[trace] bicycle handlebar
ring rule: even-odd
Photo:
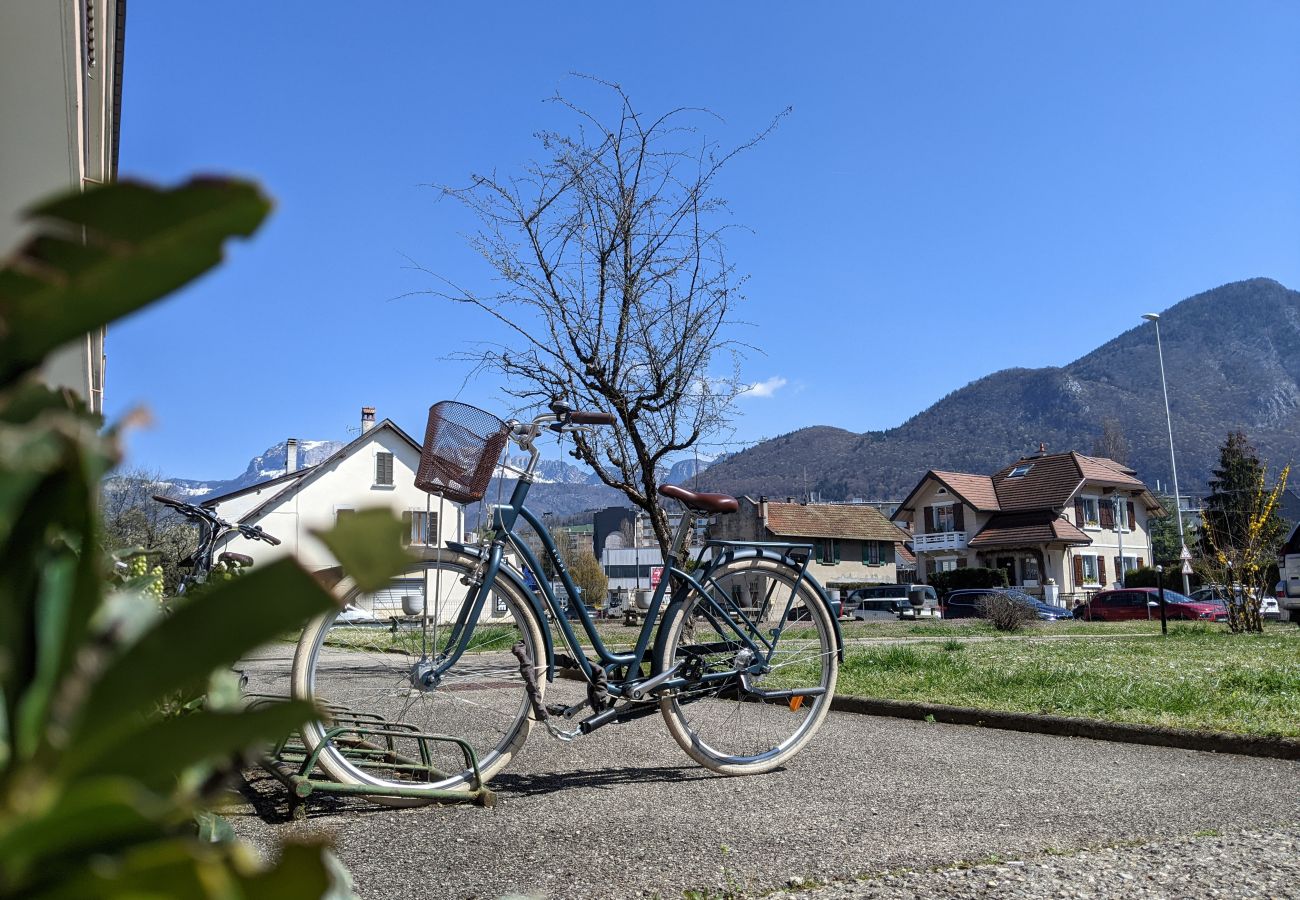
[[[605,412],[593,411],[574,411],[568,415],[568,421],[573,424],[580,425],[611,425],[615,423],[615,418],[613,414]]]
[[[173,507],[188,517],[203,519],[212,524],[221,528],[235,528],[246,538],[264,541],[272,545],[279,545],[281,541],[263,530],[260,526],[234,525],[219,517],[213,511],[194,504],[188,503],[160,495],[153,495],[152,499],[165,505]]]

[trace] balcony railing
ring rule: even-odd
[[[967,548],[968,535],[966,531],[952,531],[921,534],[913,535],[913,544],[915,552],[927,552],[951,550],[963,550]]]

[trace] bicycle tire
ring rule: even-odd
[[[786,617],[787,599],[794,593],[791,615],[808,617],[806,621],[788,621],[772,651],[770,670],[754,677],[754,686],[761,689],[821,688],[822,694],[794,699],[769,700],[746,694],[737,687],[693,689],[689,686],[660,700],[661,712],[674,739],[695,761],[715,772],[728,775],[757,774],[782,766],[807,745],[828,714],[838,676],[838,655],[831,612],[813,587],[788,565],[766,557],[732,560],[711,573],[707,587],[747,601],[767,597],[767,602],[743,602],[752,628],[767,636]],[[708,604],[694,589],[667,608],[656,650],[656,671],[663,671],[694,653],[706,671],[733,670],[736,651],[742,646],[730,627],[697,613]]]
[[[426,560],[392,583],[412,585],[417,574],[425,586],[423,597],[444,597],[442,605],[421,602],[422,615],[389,618],[387,625],[363,627],[340,621],[337,610],[313,620],[302,633],[295,654],[291,679],[292,696],[315,702],[328,717],[304,724],[301,735],[309,754],[319,750],[318,765],[334,780],[343,784],[402,790],[409,796],[374,796],[376,802],[396,806],[422,805],[437,799],[420,797],[419,793],[470,787],[474,777],[457,744],[389,735],[365,736],[350,731],[331,736],[331,729],[351,724],[363,729],[383,722],[412,733],[449,735],[467,741],[477,755],[480,777],[485,782],[503,769],[524,745],[534,717],[513,645],[521,641],[537,672],[545,665],[542,632],[529,602],[505,577],[498,577],[465,653],[434,688],[418,687],[410,676],[421,657],[446,638],[469,588],[460,579],[474,569],[476,558],[444,549],[438,559]],[[342,604],[362,600],[366,597],[347,579],[334,590]],[[536,679],[540,698],[545,686],[544,674]]]

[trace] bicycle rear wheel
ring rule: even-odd
[[[474,569],[474,557],[443,550],[439,559],[426,561],[392,582],[388,589],[368,596],[346,581],[335,591],[341,600],[371,613],[372,621],[352,621],[340,610],[310,622],[299,642],[292,670],[292,696],[313,701],[328,715],[324,721],[307,723],[302,732],[308,752],[320,749],[319,766],[339,783],[401,790],[404,796],[375,799],[391,805],[416,805],[430,801],[420,793],[464,787],[472,783],[473,773],[457,744],[420,737],[430,733],[463,739],[474,750],[484,782],[506,766],[525,741],[533,718],[516,645],[536,667],[544,666],[542,634],[529,602],[505,577],[498,577],[461,658],[431,686],[421,677],[444,650],[469,588],[461,579]],[[538,679],[539,693],[545,687],[545,676]]]
[[[738,677],[714,686],[699,682],[661,700],[661,710],[671,735],[692,758],[709,769],[724,774],[755,774],[772,770],[789,760],[807,744],[828,713],[838,674],[837,646],[830,612],[815,590],[787,565],[767,558],[739,559],[719,567],[705,585],[715,598],[727,597],[743,610],[751,625],[737,624],[719,616],[702,596],[693,591],[667,609],[658,644],[656,672],[683,661],[687,677],[735,671],[744,661],[745,645],[739,635],[744,632],[758,648],[780,627],[784,628],[765,659],[752,668],[752,687],[761,691],[800,691],[795,697],[764,698],[741,687]]]

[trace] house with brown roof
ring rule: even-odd
[[[898,579],[898,553],[910,536],[893,524],[875,507],[863,504],[804,503],[739,497],[739,510],[735,514],[720,515],[710,529],[710,537],[719,540],[778,542],[811,545],[810,573],[829,590],[867,583],[893,584]]]
[[[899,507],[892,519],[909,526],[920,578],[937,571],[973,566],[1004,569],[1010,584],[1040,595],[1056,593],[1067,600],[1118,581],[1119,573],[1143,566],[1152,558],[1148,519],[1166,513],[1133,470],[1112,460],[1074,452],[1049,454],[1041,446],[1038,454],[1023,458],[990,476],[929,470]]]

